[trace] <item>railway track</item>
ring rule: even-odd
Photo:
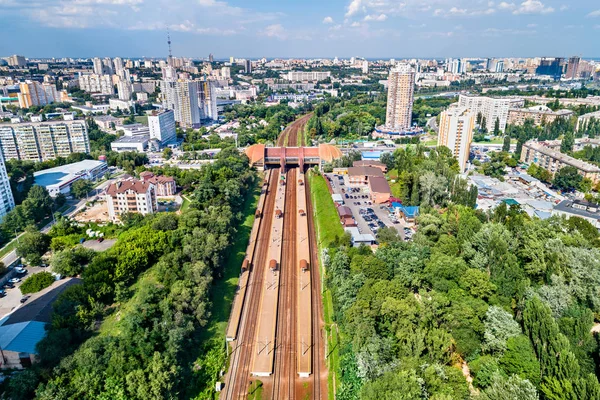
[[[238,337],[234,342],[234,348],[231,355],[230,367],[221,399],[230,400],[247,398],[251,363],[255,344],[256,322],[259,310],[265,270],[264,266],[267,261],[270,234],[276,197],[277,180],[279,176],[279,169],[275,169],[271,175],[266,195],[264,213],[261,217],[261,224],[256,246],[255,258],[252,262],[248,286],[248,300],[245,304],[240,324]]]
[[[324,342],[321,335],[324,331],[322,318],[323,317],[320,272],[318,254],[318,247],[316,239],[316,232],[314,222],[313,206],[310,196],[310,190],[309,179],[306,179],[306,198],[307,211],[309,234],[309,243],[311,251],[310,261],[311,285],[312,299],[311,303],[312,311],[312,336],[313,344],[312,349],[313,353],[312,358],[312,387],[311,398],[317,400],[327,398],[327,379],[322,376],[322,372],[327,372],[322,369],[325,358]]]
[[[285,128],[279,137],[277,141],[277,146],[282,147],[296,147],[305,145],[304,128],[308,121],[309,121],[313,114],[310,113],[298,119]]]
[[[297,215],[296,202],[297,168],[289,170],[287,174],[286,197],[286,206],[284,216],[284,226],[282,256],[280,275],[280,286],[276,335],[276,349],[271,399],[288,399],[293,400],[295,396],[296,364],[296,350],[295,346],[296,330],[296,301],[297,279],[296,269],[297,265],[296,247]]]

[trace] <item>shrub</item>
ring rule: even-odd
[[[35,274],[26,279],[20,287],[21,292],[24,294],[35,293],[51,285],[55,280],[54,276],[48,272],[41,272],[36,274]]]

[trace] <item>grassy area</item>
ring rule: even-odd
[[[262,381],[258,380],[253,380],[249,388],[247,400],[261,400],[262,398],[263,389],[263,385]]]
[[[146,125],[148,125],[148,117],[146,116],[136,116],[135,119],[136,122],[139,123]]]
[[[15,249],[18,243],[16,238],[15,238],[1,249],[0,252],[0,258],[2,258],[8,254],[10,252]]]
[[[183,195],[182,194],[183,202],[181,206],[180,211],[182,212],[188,209],[191,203],[191,201],[187,196]]]
[[[318,252],[320,263],[320,272],[323,277],[326,272],[321,259],[322,250],[334,242],[336,238],[344,234],[344,231],[340,223],[336,208],[330,195],[326,181],[322,176],[311,172],[308,176],[311,193],[311,200],[314,207],[316,235],[317,233]],[[333,302],[331,292],[326,288],[324,288],[322,299],[326,334],[327,340],[326,353],[326,361],[329,370],[328,379],[328,399],[334,399],[338,383],[336,377],[340,370],[339,349],[338,345],[339,341],[337,327],[332,318],[333,310]]]
[[[312,203],[314,208],[317,239],[320,246],[327,247],[331,245],[337,238],[344,235],[344,231],[342,226],[339,221],[339,217],[337,211],[330,194],[325,178],[320,175],[316,174],[311,171],[308,176],[310,186]]]

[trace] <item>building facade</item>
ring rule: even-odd
[[[81,90],[91,93],[107,94],[110,95],[114,94],[114,88],[111,76],[109,75],[93,74],[88,75],[83,75],[79,77],[79,86]]]
[[[140,174],[141,181],[148,182],[154,184],[156,188],[156,192],[157,196],[174,196],[176,192],[176,183],[174,178],[166,176],[155,176],[151,171],[145,171]]]
[[[511,99],[503,98],[494,98],[482,96],[465,95],[461,94],[459,97],[458,107],[463,108],[467,108],[476,116],[480,113],[484,119],[485,117],[485,128],[490,132],[494,131],[496,119],[499,121],[499,127],[501,132],[505,131],[508,120],[508,115],[511,103]]]
[[[551,148],[545,145],[544,142],[528,141],[523,146],[520,161],[530,164],[534,164],[547,170],[554,176],[561,168],[568,166],[575,167],[582,176],[589,179],[595,184],[600,180],[600,168],[594,165],[569,156]]]
[[[315,71],[306,72],[300,71],[290,71],[284,76],[286,80],[293,81],[319,81],[327,79],[331,76],[331,72],[327,71],[323,72]]]
[[[543,124],[549,124],[560,118],[569,118],[574,115],[573,111],[564,109],[564,110],[553,111],[543,106],[534,107],[523,109],[509,109],[507,124],[522,126],[528,119],[533,121],[536,126],[539,126]]]
[[[73,153],[90,153],[90,145],[85,121],[77,120],[73,121],[50,121],[34,123],[0,124],[0,146],[4,159],[13,159],[35,161],[44,161],[54,159],[58,157],[66,157]]]
[[[198,82],[187,80],[176,80],[167,79],[162,81],[162,86],[161,91],[163,94],[163,108],[174,111],[175,121],[179,123],[182,128],[196,128],[200,126],[200,110],[198,102]]]
[[[55,85],[50,83],[41,83],[34,81],[27,80],[27,81],[19,83],[19,89],[20,93],[18,94],[19,106],[22,108],[28,108],[32,106],[43,106],[49,104],[58,100],[59,96]]]
[[[119,78],[117,85],[118,98],[121,100],[125,100],[126,101],[131,100],[133,92],[133,88],[131,83],[127,80],[122,78]]]
[[[386,123],[384,127],[395,130],[401,130],[410,129],[412,122],[412,114],[414,90],[415,78],[415,71],[407,64],[399,64],[391,70],[388,79],[388,94],[386,114]]]
[[[7,58],[7,62],[9,66],[18,67],[25,67],[27,63],[25,57],[18,55],[12,55]]]
[[[156,195],[156,187],[151,183],[142,181],[135,179],[128,180],[120,181],[112,184],[107,188],[105,197],[108,209],[108,213],[111,220],[117,220],[119,216],[125,213],[138,213],[144,215],[157,212],[158,206]]]
[[[218,112],[216,98],[216,93],[214,85],[211,81],[200,81],[199,84],[199,90],[198,94],[199,98],[199,104],[201,111],[201,118],[205,119],[218,120]]]
[[[15,207],[15,203],[10,184],[10,181],[8,176],[4,159],[0,153],[0,222],[7,213]]]
[[[440,119],[438,141],[438,146],[444,146],[449,148],[458,162],[461,172],[465,170],[467,162],[469,158],[471,144],[473,137],[473,133],[475,126],[475,116],[468,108],[452,107],[441,113]]]
[[[150,139],[155,139],[159,141],[164,145],[175,143],[177,139],[176,134],[176,130],[174,112],[173,110],[164,110],[159,112],[155,112],[148,116],[148,123],[150,135]]]

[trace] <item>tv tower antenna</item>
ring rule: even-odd
[[[168,47],[169,52],[168,59],[168,64],[171,65],[172,55],[171,44],[170,33],[169,29],[167,29]]]

